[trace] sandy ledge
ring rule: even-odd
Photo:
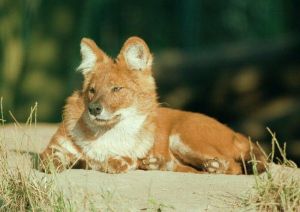
[[[87,170],[68,170],[61,173],[56,176],[57,183],[59,187],[65,194],[76,202],[78,207],[85,208],[85,204],[93,202],[94,207],[98,209],[107,209],[118,211],[142,211],[157,208],[160,203],[164,211],[240,211],[234,205],[235,198],[245,194],[254,186],[255,180],[253,176],[247,176],[243,175],[237,176],[223,175],[180,173],[156,171],[134,171],[124,174],[107,174],[95,171]],[[39,124],[36,126],[18,128],[13,125],[8,125],[4,127],[0,127],[1,142],[6,145],[8,149],[17,149],[29,151],[40,152],[46,146],[58,125],[48,124]],[[26,168],[30,167],[30,160],[28,156],[11,153],[10,158],[13,166],[17,164],[22,167]],[[272,171],[277,172],[287,172],[300,178],[300,170],[284,168],[274,165],[273,164]],[[34,170],[33,173],[40,178],[51,178],[52,176],[44,174]]]

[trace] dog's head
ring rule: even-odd
[[[82,60],[78,70],[84,75],[84,80],[82,92],[85,105],[85,114],[91,122],[97,125],[106,125],[116,123],[121,120],[139,114],[148,114],[156,105],[156,88],[154,80],[152,76],[152,56],[146,43],[141,38],[135,37],[130,37],[124,44],[120,51],[118,57],[114,60],[107,56],[96,44],[93,40],[85,38],[81,40],[81,50]]]

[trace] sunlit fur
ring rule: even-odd
[[[251,147],[256,158],[259,162],[257,166],[259,171],[264,171],[265,158],[255,144],[251,143],[242,135],[232,130],[214,119],[199,113],[193,113],[159,107],[157,102],[156,87],[152,74],[152,56],[146,43],[138,37],[131,37],[124,44],[116,60],[109,58],[91,39],[83,38],[81,42],[82,61],[78,69],[84,76],[82,90],[74,92],[68,99],[64,111],[63,120],[48,146],[41,155],[44,168],[49,163],[49,159],[53,160],[54,164],[59,170],[70,167],[88,168],[110,173],[119,173],[134,169],[178,171],[185,172],[239,174],[244,172],[243,160],[246,164],[251,159],[250,154]],[[88,107],[92,104],[97,104],[101,106],[101,113],[95,114],[90,113]]]

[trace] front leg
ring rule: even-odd
[[[55,134],[46,148],[40,155],[40,159],[39,170],[43,171],[48,172],[58,171],[59,172],[64,170],[68,168],[71,168],[81,163],[80,162],[81,155],[77,148],[73,143],[70,138],[67,137],[60,134],[59,133],[59,129],[58,132]],[[85,167],[81,167],[79,168],[83,168]]]

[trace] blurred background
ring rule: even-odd
[[[74,71],[80,62],[79,44],[82,37],[91,37],[110,56],[115,57],[125,40],[132,35],[141,36],[148,44],[155,57],[154,70],[161,102],[166,106],[204,113],[214,117],[233,128],[252,137],[254,141],[258,140],[266,146],[270,146],[270,136],[266,130],[267,126],[276,132],[279,140],[287,143],[288,157],[300,163],[300,11],[300,0],[230,0],[226,1],[196,0],[163,0],[157,1],[123,0],[85,0],[81,1],[65,0],[44,1],[40,0],[0,0],[0,97],[2,97],[7,123],[12,121],[7,112],[11,111],[19,121],[25,121],[33,105],[38,101],[38,122],[60,122],[61,112],[66,98],[75,90],[81,88],[82,76]]]

